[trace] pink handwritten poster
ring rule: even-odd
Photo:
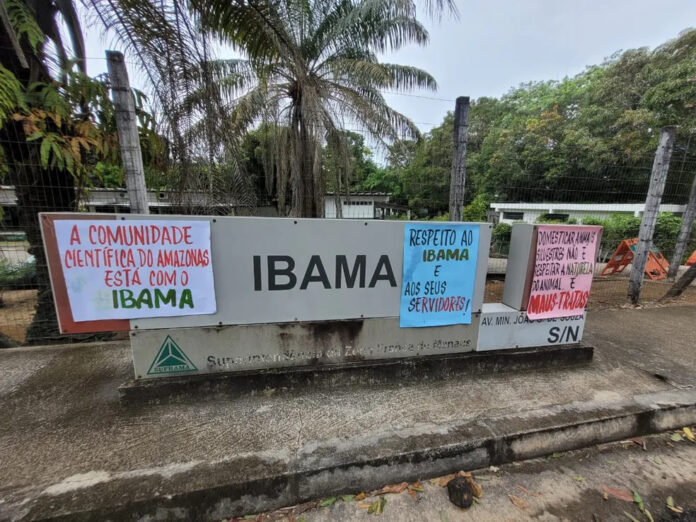
[[[545,319],[580,315],[584,312],[589,296],[595,265],[596,256],[602,230],[601,226],[538,225],[537,232],[536,255],[527,312],[529,319]]]

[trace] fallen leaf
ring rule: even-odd
[[[410,485],[409,487],[409,491],[425,492],[419,481],[415,483]]]
[[[350,502],[354,500],[355,499],[355,495],[343,495],[342,494],[341,499],[343,502]]]
[[[366,498],[366,492],[362,492],[355,496],[354,500],[358,501],[362,500]]]
[[[483,494],[483,489],[481,485],[474,481],[473,476],[469,473],[463,473],[462,475],[465,479],[470,487],[471,487],[474,498],[481,498]]]
[[[674,503],[673,497],[669,496],[666,500],[667,506],[670,510],[676,513],[683,513],[683,508],[676,506]]]
[[[602,485],[602,490],[608,495],[620,500],[630,502],[634,502],[634,497],[629,491],[611,488]]]
[[[434,479],[435,483],[441,487],[446,487],[449,482],[457,476],[456,472],[453,474],[445,475],[445,476]]]
[[[632,443],[640,446],[644,449],[643,450],[647,451],[647,447],[646,443],[644,439],[640,437],[633,437],[631,438],[620,442],[623,444],[624,443]]]
[[[649,511],[646,509],[644,512],[649,521],[650,522],[654,522],[654,519]]]
[[[521,509],[525,509],[529,506],[528,505],[522,498],[509,494],[508,495],[508,496],[511,502],[517,507]]]
[[[499,471],[499,468],[495,466],[490,466],[489,469],[491,472],[496,473]]]
[[[411,495],[414,500],[414,501],[418,501],[418,496],[415,490],[409,489],[408,491],[409,495]]]
[[[380,503],[380,501],[376,501],[372,503],[371,503],[369,507],[368,508],[368,514],[372,514],[375,513]]]
[[[656,456],[652,458],[652,461],[656,464],[662,464],[663,461],[662,460],[659,456]]]
[[[602,495],[602,497],[604,500],[608,500],[609,498],[609,497],[608,493],[604,492]]]
[[[675,442],[678,442],[683,440],[683,438],[679,433],[675,432],[670,437],[671,440]]]
[[[548,456],[547,457],[548,460],[562,457],[564,454],[564,452],[555,452]]]
[[[539,493],[535,493],[530,491],[526,488],[520,485],[517,485],[515,486],[526,494],[530,496],[538,497],[542,497],[543,496]]]
[[[404,482],[397,484],[393,484],[385,486],[377,492],[378,495],[385,494],[397,494],[403,492],[408,486],[408,482]]]
[[[640,522],[637,519],[625,511],[624,510],[624,514],[633,522]]]
[[[633,494],[633,499],[634,501],[638,506],[641,512],[644,512],[645,510],[642,498],[641,497],[638,493],[639,492],[634,491]]]
[[[244,518],[244,520],[255,520],[257,517],[257,515],[245,515]]]
[[[334,497],[330,497],[322,499],[319,504],[320,507],[327,507],[332,505],[337,501],[337,497],[333,496]]]
[[[573,479],[577,482],[585,482],[585,478],[581,476],[578,475],[573,477]]]
[[[365,503],[361,502],[357,504],[357,507],[362,509],[371,508],[369,507],[373,504],[369,503]]]
[[[696,438],[693,433],[691,429],[688,427],[684,427],[682,430],[685,436],[692,442],[696,442]]]

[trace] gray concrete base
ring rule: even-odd
[[[230,397],[278,389],[284,392],[301,392],[308,388],[332,390],[338,387],[369,386],[398,382],[405,385],[409,383],[471,377],[487,372],[510,371],[519,371],[586,364],[593,359],[593,347],[582,344],[571,344],[520,349],[513,349],[367,361],[329,365],[296,367],[217,374],[183,376],[143,380],[131,380],[119,387],[121,403],[127,405],[195,400],[213,394]]]
[[[696,392],[694,388],[696,307],[672,307],[657,309],[606,311],[588,314],[584,340],[595,347],[593,362],[582,365],[461,375],[452,379],[365,384],[333,388],[309,386],[299,393],[272,387],[235,397],[215,396],[188,401],[121,406],[118,386],[132,375],[127,343],[0,350],[0,520],[218,520],[339,493],[352,493],[404,480],[423,479],[463,469],[471,469],[696,424]]]

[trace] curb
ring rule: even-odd
[[[462,470],[473,470],[642,435],[670,430],[696,423],[696,390],[675,390],[635,396],[631,399],[610,404],[578,404],[461,424],[434,427],[430,432],[390,433],[352,441],[326,441],[315,447],[306,447],[297,454],[281,451],[271,455],[254,455],[216,463],[202,463],[174,475],[166,476],[155,474],[134,477],[131,471],[121,478],[57,496],[43,495],[22,506],[12,520],[215,520],[265,511],[337,494],[376,489],[388,483],[417,480]]]

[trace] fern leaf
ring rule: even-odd
[[[51,141],[47,139],[44,139],[41,144],[40,150],[41,164],[43,168],[48,168],[49,164],[49,160],[51,148]]]
[[[40,28],[34,16],[24,2],[17,0],[8,0],[6,6],[9,19],[11,24],[19,36],[25,36],[30,46],[35,53],[38,51],[39,46],[45,42],[46,38],[43,32]]]

